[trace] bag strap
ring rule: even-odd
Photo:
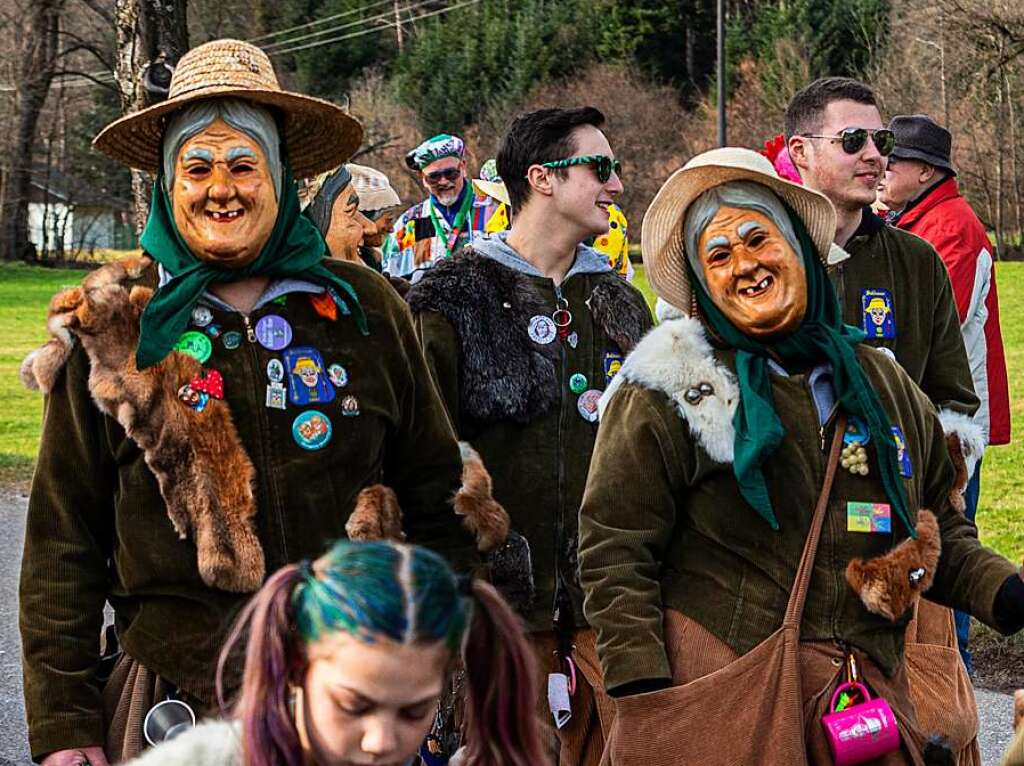
[[[843,442],[847,417],[841,413],[837,419],[824,480],[811,522],[784,619],[783,626],[799,628],[801,622],[823,524]]]

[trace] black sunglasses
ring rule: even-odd
[[[461,174],[460,168],[456,167],[452,167],[443,170],[433,171],[425,174],[427,180],[432,183],[436,183],[443,179],[452,182],[456,180]]]
[[[543,163],[540,167],[553,168],[565,168],[577,165],[593,165],[599,183],[607,183],[613,172],[621,177],[621,162],[604,155],[585,155]]]
[[[872,130],[861,128],[847,128],[835,135],[800,134],[804,137],[809,138],[826,139],[832,141],[840,141],[844,152],[848,154],[856,154],[862,150],[870,137],[880,155],[887,156],[891,153],[895,146],[895,134],[887,128]]]

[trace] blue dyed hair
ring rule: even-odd
[[[308,644],[331,632],[342,631],[369,643],[379,635],[404,644],[429,643],[444,641],[451,651],[457,651],[469,621],[472,601],[461,593],[453,572],[441,557],[426,548],[379,542],[338,541],[313,567],[306,568],[292,594],[292,607],[298,632]]]

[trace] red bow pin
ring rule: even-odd
[[[223,379],[221,374],[215,370],[210,370],[205,372],[204,376],[194,378],[189,384],[192,389],[198,392],[202,392],[207,394],[212,398],[219,399],[223,399],[224,394]]]

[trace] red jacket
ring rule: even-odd
[[[925,239],[937,250],[949,273],[976,392],[982,404],[974,418],[984,430],[990,445],[1009,443],[1011,430],[1007,374],[999,320],[998,301],[991,243],[983,226],[959,191],[955,178],[951,177],[938,185],[897,218],[895,225]]]

